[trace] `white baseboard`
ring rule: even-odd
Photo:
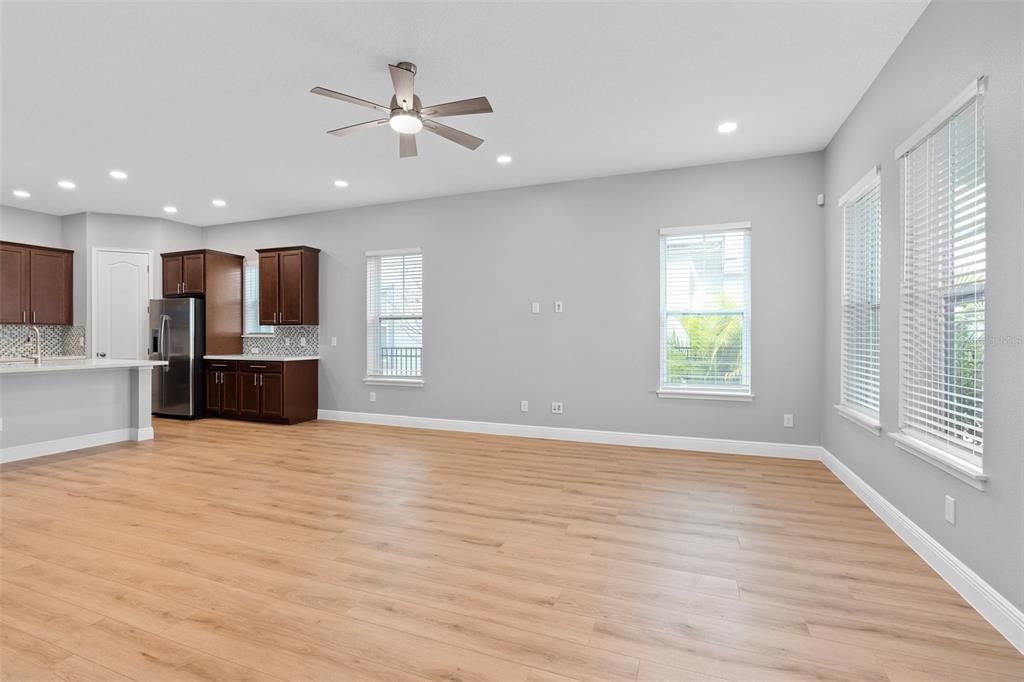
[[[139,430],[127,428],[38,442],[5,448],[0,453],[0,463],[7,463],[37,457],[129,440],[144,440],[144,438],[136,438],[133,433],[137,431],[141,432],[147,429]],[[149,438],[152,438],[152,428],[149,428]]]
[[[887,500],[827,450],[822,449],[824,464],[914,551],[948,583],[977,611],[1016,648],[1024,654],[1024,613],[1003,596],[959,559]]]
[[[338,421],[418,428],[582,442],[727,454],[733,454],[809,460],[821,460],[821,446],[650,434],[558,427],[461,420],[373,413],[327,410],[318,410],[318,418],[322,420]]]
[[[137,429],[133,428],[129,429],[130,440],[137,441],[154,440],[154,430],[152,426]]]

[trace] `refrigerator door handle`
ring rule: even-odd
[[[161,360],[165,361],[169,361],[169,355],[167,351],[165,336],[165,332],[171,317],[165,314],[161,316],[158,338],[158,352]],[[163,366],[163,371],[168,372],[170,368],[169,364]]]

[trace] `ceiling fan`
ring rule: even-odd
[[[403,61],[389,67],[395,93],[388,107],[363,99],[321,87],[312,87],[312,93],[370,108],[385,113],[388,117],[356,124],[328,131],[332,135],[343,136],[362,130],[389,124],[392,129],[400,134],[399,156],[403,158],[417,156],[416,134],[424,129],[472,150],[476,149],[483,143],[482,139],[443,124],[433,119],[451,116],[486,113],[493,111],[486,96],[423,107],[418,96],[414,92],[414,80],[417,69],[415,64]]]

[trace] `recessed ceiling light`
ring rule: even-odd
[[[737,130],[738,126],[735,121],[726,121],[719,124],[717,128],[719,133],[728,134],[733,132]]]
[[[75,183],[69,180],[59,180],[57,184],[60,188],[67,190],[75,189],[76,185]]]
[[[108,172],[110,177],[119,180],[123,180],[128,177],[126,172],[119,170],[112,170]]]
[[[12,192],[15,197],[22,198],[30,198],[31,194],[25,190],[17,189]]]
[[[496,159],[497,163],[502,164],[507,164],[511,163],[512,157],[508,155],[499,155]]]
[[[178,209],[174,206],[169,205],[163,207],[163,211],[170,214],[174,214],[178,212]]]
[[[226,201],[222,199],[213,199],[211,203],[216,207],[225,207],[226,205]]]
[[[348,182],[344,180],[339,179],[334,181],[334,185],[337,187],[341,188],[345,188],[349,186]]]

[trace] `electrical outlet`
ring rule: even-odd
[[[784,414],[784,428],[793,428],[794,424],[794,419],[793,414],[788,414]]]
[[[290,338],[286,337],[284,339],[284,344],[286,347],[290,346]]]
[[[305,337],[300,337],[299,341],[299,345],[303,347],[307,346],[307,342]]]
[[[84,336],[83,336],[79,338],[79,346],[83,348],[84,348],[85,344],[85,340]]]
[[[337,346],[337,337],[332,336],[330,340],[330,344],[332,347]]]
[[[955,525],[956,507],[956,500],[947,494],[945,497],[945,519],[950,525]]]
[[[531,305],[531,312],[534,314],[538,314],[540,311],[540,303],[538,302],[532,302]]]
[[[562,313],[563,311],[563,302],[561,301],[555,301],[554,304],[554,312],[557,313]]]
[[[555,401],[551,403],[551,412],[554,414],[563,414],[563,403],[559,401]]]
[[[374,391],[370,391],[369,394],[369,398],[370,402],[376,402],[376,392]]]
[[[521,412],[525,412],[524,413],[529,411],[529,404],[527,400],[521,400],[520,408]]]

